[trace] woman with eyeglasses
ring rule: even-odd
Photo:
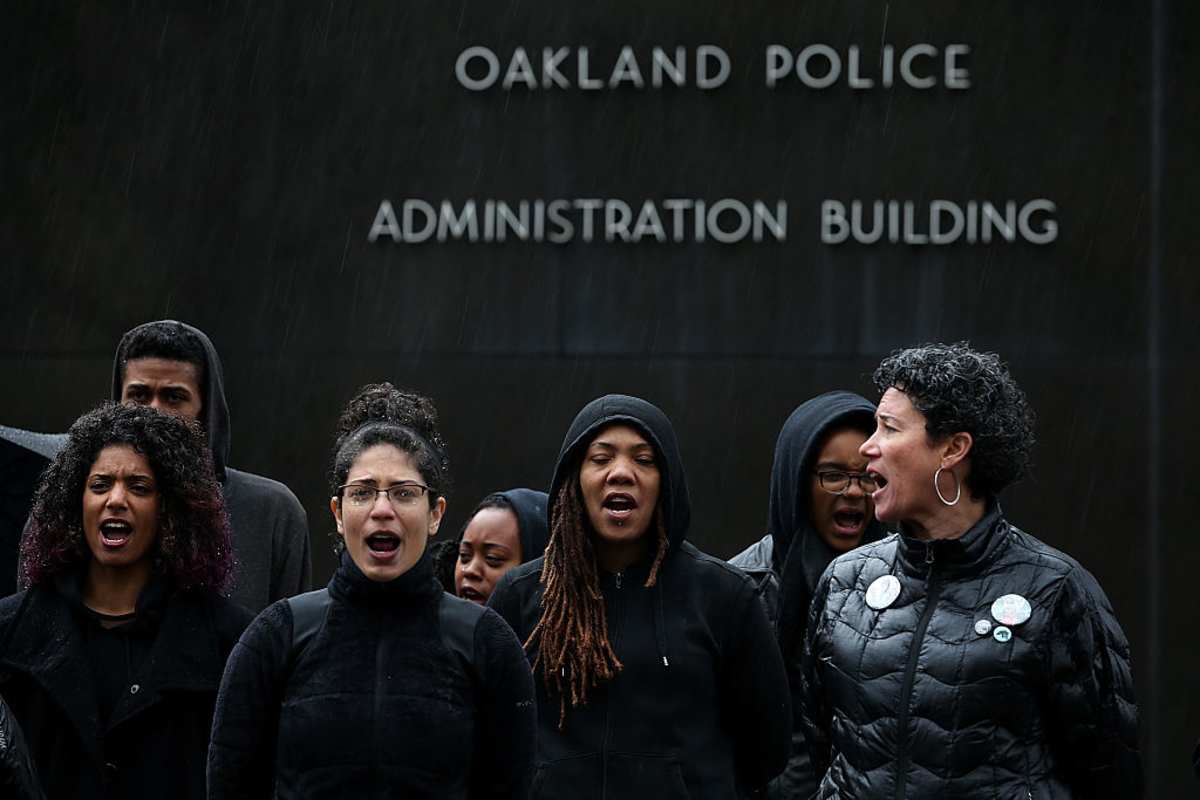
[[[760,790],[785,764],[789,748],[789,699],[783,666],[754,583],[744,574],[686,542],[691,512],[683,466],[672,425],[662,411],[642,399],[611,394],[591,402],[579,412],[564,438],[550,491],[550,541],[543,557],[507,572],[488,601],[515,629],[535,668],[538,694],[538,768],[532,798],[643,798],[728,800]]]
[[[210,798],[270,797],[287,798],[398,797],[421,798],[524,798],[532,772],[534,717],[532,677],[518,641],[497,614],[441,591],[425,546],[442,521],[450,475],[432,401],[410,394],[416,401],[400,421],[385,411],[337,438],[331,471],[331,507],[342,548],[340,565],[326,589],[273,604],[254,621],[235,649],[222,682],[212,734],[208,771]]]
[[[820,579],[814,596],[802,662],[802,723],[820,783],[816,798],[960,798],[1131,799],[1141,797],[1141,773],[1129,646],[1102,588],[1081,564],[1014,526],[1004,516],[996,495],[1026,472],[1033,442],[1033,415],[1026,398],[998,357],[960,343],[927,345],[892,353],[876,370],[873,381],[881,393],[876,430],[860,449],[877,489],[872,494],[877,518],[900,526],[900,533],[836,558]]]
[[[878,541],[885,531],[876,519],[870,493],[876,488],[873,477],[864,471],[868,460],[858,452],[873,430],[875,406],[859,395],[845,391],[832,391],[811,399],[797,407],[784,424],[777,439],[770,482],[767,535],[730,561],[757,581],[788,670],[794,712],[798,710],[799,662],[811,597],[821,574],[834,558],[866,542]],[[769,798],[809,797],[815,791],[817,780],[797,720],[793,729],[793,751],[786,770],[769,785]]]
[[[26,590],[0,601],[0,693],[23,732],[34,769],[48,798],[145,797],[204,799],[207,744],[219,682],[227,658],[251,615],[222,596],[234,563],[222,497],[204,435],[197,425],[146,407],[105,404],[80,417],[71,427],[66,443],[42,477],[21,547],[21,578]],[[0,779],[0,790],[13,788]]]

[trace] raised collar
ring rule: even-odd
[[[357,605],[372,606],[383,606],[416,602],[440,596],[443,590],[434,576],[431,558],[427,549],[418,561],[408,570],[393,580],[384,582],[370,580],[364,575],[346,551],[342,552],[339,565],[329,584],[330,593],[335,599]]]
[[[997,502],[992,501],[984,515],[963,535],[955,539],[923,540],[910,536],[902,529],[899,539],[900,543],[898,553],[900,563],[905,572],[913,576],[928,577],[935,569],[938,574],[964,575],[975,572],[994,559],[1007,541],[1006,533],[1008,525]]]

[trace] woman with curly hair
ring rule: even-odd
[[[534,721],[532,677],[518,641],[497,614],[441,591],[426,545],[442,522],[450,480],[449,465],[431,400],[384,384],[362,390],[340,419],[330,473],[331,509],[342,546],[340,564],[327,588],[273,604],[248,628],[231,657],[222,682],[212,734],[208,771],[210,799],[276,796],[279,800],[359,797],[452,798],[525,798],[532,772]]]
[[[893,353],[875,370],[874,383],[881,393],[875,432],[860,448],[877,486],[872,498],[879,520],[898,524],[901,532],[837,558],[824,573],[814,596],[802,667],[802,721],[821,783],[817,798],[1122,798],[1141,797],[1141,772],[1129,645],[1099,584],[1078,562],[1014,526],[1003,515],[996,495],[1027,472],[1033,440],[1033,415],[1022,392],[998,357],[960,343],[926,345]]]
[[[508,571],[488,600],[524,641],[536,674],[538,693],[538,769],[533,798],[647,798],[728,800],[758,790],[783,769],[789,753],[791,722],[788,686],[781,657],[754,582],[738,569],[702,552],[686,541],[691,512],[683,465],[670,421],[659,408],[634,396],[609,395],[590,402],[579,412],[564,438],[549,495],[550,541],[543,557]]]
[[[204,437],[198,426],[148,408],[105,404],[79,418],[70,429],[67,444],[47,470],[36,493],[21,556],[22,592],[0,601],[0,691],[23,729],[48,798],[164,796],[202,799],[205,795],[205,754],[217,689],[227,656],[251,616],[219,595],[232,569],[229,536],[221,495]]]

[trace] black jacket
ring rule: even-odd
[[[14,800],[44,800],[44,795],[33,764],[31,754],[20,726],[8,705],[0,697],[0,796]]]
[[[122,798],[141,797],[204,798],[207,743],[216,695],[225,660],[251,616],[245,610],[211,593],[172,593],[153,581],[139,598],[137,622],[149,640],[143,659],[115,667],[122,689],[106,721],[102,716],[88,628],[97,624],[85,613],[67,577],[54,584],[36,587],[0,601],[0,691],[20,723],[48,798]]]
[[[794,726],[792,755],[785,770],[770,786],[769,798],[808,798],[815,790],[820,776],[814,772],[799,721],[799,662],[811,599],[820,576],[836,554],[813,529],[810,518],[811,476],[824,437],[833,430],[855,425],[872,430],[875,406],[859,395],[844,391],[832,391],[806,401],[794,410],[784,424],[777,439],[770,482],[767,535],[729,561],[757,581],[784,656],[793,697]],[[863,544],[879,540],[884,534],[883,526],[872,518],[864,532]]]
[[[784,767],[789,748],[789,700],[782,662],[754,584],[747,576],[720,560],[704,554],[684,540],[691,515],[686,482],[673,431],[662,411],[636,398],[609,395],[585,406],[569,429],[558,459],[550,496],[578,469],[581,454],[601,426],[620,421],[639,429],[656,448],[661,475],[660,502],[671,544],[654,587],[645,588],[650,562],[636,564],[619,574],[601,573],[609,637],[623,668],[611,682],[589,691],[586,705],[567,709],[564,730],[558,730],[560,698],[538,678],[538,768],[533,798],[708,798],[728,800],[742,790],[762,787]],[[488,601],[526,642],[540,616],[542,558],[509,571]]]
[[[1133,800],[1141,796],[1141,773],[1129,646],[1105,595],[1091,575],[1074,560],[1010,525],[995,507],[959,539],[925,542],[897,534],[836,559],[821,579],[813,605],[804,657],[803,715],[814,762],[826,771],[818,798],[986,798],[1054,800]],[[899,596],[878,611],[867,603],[867,589],[884,575],[899,579]],[[1008,618],[992,604],[1006,595],[1018,595],[1027,602],[1028,620]]]
[[[442,592],[433,577],[429,554],[397,579],[382,584],[368,580],[345,554],[326,591],[269,606],[251,625],[231,656],[222,684],[213,726],[208,771],[210,798],[268,798],[275,789],[277,798],[524,798],[531,777],[535,720],[532,675],[512,631],[492,612]],[[299,626],[307,641],[294,642],[294,603],[318,603],[318,622]]]
[[[202,424],[207,434],[216,475],[221,484],[229,520],[235,559],[232,599],[256,614],[275,600],[292,596],[308,590],[311,584],[311,552],[306,513],[294,494],[282,483],[228,466],[231,446],[230,416],[224,392],[222,364],[214,346],[202,331],[183,323],[176,323],[194,334],[203,345],[205,353]],[[120,402],[124,366],[119,359],[126,340],[136,329],[125,334],[118,346],[113,366],[112,400]]]

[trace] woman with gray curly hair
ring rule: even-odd
[[[1129,645],[1099,584],[1079,563],[1007,522],[996,499],[999,492],[1027,472],[1033,440],[1033,415],[1022,392],[998,357],[961,343],[928,345],[894,352],[875,370],[874,383],[881,393],[874,433],[860,449],[879,488],[872,494],[878,519],[898,525],[901,532],[837,558],[820,578],[811,610],[802,667],[802,722],[821,782],[817,798],[1140,798],[1141,772]]]

